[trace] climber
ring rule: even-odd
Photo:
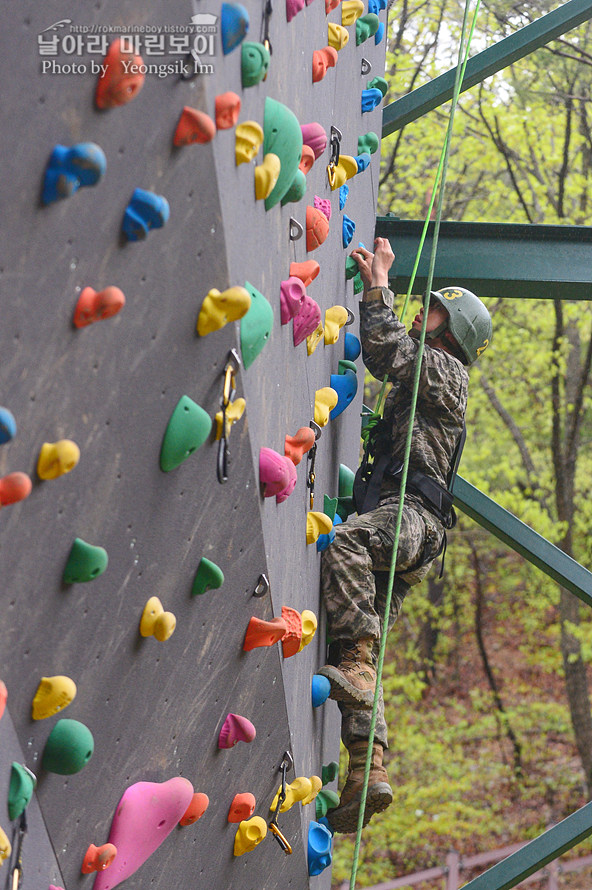
[[[445,530],[452,527],[455,520],[450,489],[464,438],[464,419],[468,388],[467,366],[474,362],[491,341],[492,329],[489,313],[477,296],[462,287],[449,286],[433,292],[413,321],[409,333],[393,311],[393,294],[388,287],[388,273],[394,258],[388,239],[376,238],[374,254],[362,247],[353,251],[365,287],[359,314],[364,363],[371,373],[381,380],[386,374],[393,385],[386,400],[383,417],[371,432],[371,446],[356,476],[354,498],[358,515],[335,527],[335,540],[322,556],[321,581],[331,643],[328,664],[318,671],[331,682],[331,698],[337,701],[342,713],[342,739],[349,753],[348,775],[338,806],[327,814],[334,831],[353,832],[357,829],[376,680],[376,664],[385,610],[389,574],[399,505],[399,489],[423,314],[428,314],[405,497],[388,625],[392,628],[409,588],[422,580],[445,545]],[[380,690],[368,790],[363,825],[390,805],[393,795],[383,763],[383,752],[388,745],[382,694]]]

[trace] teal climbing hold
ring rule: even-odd
[[[91,731],[81,722],[70,719],[60,719],[55,725],[46,742],[42,760],[43,769],[62,775],[70,775],[80,772],[91,758],[94,750],[94,741]]]
[[[329,809],[336,808],[339,804],[340,799],[338,793],[330,789],[319,791],[316,798],[315,797],[316,819],[318,820],[326,815]]]
[[[31,800],[36,783],[36,779],[33,773],[21,764],[14,762],[12,763],[8,797],[8,812],[10,820],[13,821],[21,815]]]
[[[283,207],[286,203],[293,203],[297,202],[303,198],[306,192],[307,186],[306,176],[302,170],[298,169],[292,183],[280,201]]]
[[[225,3],[222,4],[220,25],[221,29],[222,49],[224,55],[228,54],[238,46],[243,40],[249,28],[249,14],[245,7],[239,3]]]
[[[273,309],[265,297],[249,282],[245,282],[245,287],[251,296],[251,305],[248,311],[241,320],[240,327],[241,351],[244,368],[248,368],[263,349],[271,333],[273,322]]]
[[[372,154],[376,152],[379,146],[380,142],[378,135],[374,131],[370,131],[358,138],[358,149],[357,151],[358,155],[366,153]]]
[[[353,280],[354,290],[354,294],[360,293],[364,288],[362,277],[359,271],[355,276]]]
[[[357,367],[353,361],[346,359],[341,359],[338,363],[338,374],[341,375],[346,373],[346,371],[352,371],[357,374]]]
[[[349,256],[346,258],[345,269],[345,274],[346,280],[352,279],[357,275],[359,271],[359,267],[357,261],[353,257]]]
[[[211,419],[204,409],[184,394],[180,399],[172,414],[166,429],[162,444],[160,458],[160,466],[163,471],[167,472],[176,468],[205,442],[210,434],[212,423]]]
[[[216,564],[202,556],[194,580],[192,590],[192,596],[204,594],[207,590],[220,588],[224,582],[224,575],[222,571]]]
[[[377,76],[367,83],[367,89],[379,89],[384,97],[388,90],[388,84],[385,78]]]
[[[263,80],[267,74],[270,62],[270,55],[268,50],[263,44],[254,42],[244,41],[241,47],[241,83],[243,88],[254,86]]]
[[[298,120],[294,113],[286,106],[268,96],[265,101],[264,118],[264,133],[263,154],[273,153],[279,158],[281,166],[279,177],[272,191],[265,200],[265,209],[268,210],[279,202],[292,185],[301,160],[303,143],[302,131]]]
[[[338,497],[338,504],[336,514],[344,522],[348,517],[350,515],[356,511],[352,496]]]
[[[339,498],[350,497],[353,495],[353,490],[355,474],[350,468],[343,464],[340,464],[339,468],[338,485],[338,494]]]
[[[339,770],[339,765],[337,761],[332,761],[327,764],[322,766],[321,774],[321,778],[323,786],[333,781],[337,778]]]
[[[373,13],[368,13],[356,20],[356,45],[359,45],[364,42],[370,37],[377,33],[380,23],[377,15]]]
[[[71,584],[91,581],[103,574],[108,564],[108,554],[104,548],[96,545],[92,545],[79,538],[74,539],[62,578],[64,584]]]
[[[335,514],[337,506],[337,498],[331,498],[325,494],[324,497],[324,501],[323,512],[333,521]]]

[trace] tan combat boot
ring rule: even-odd
[[[366,740],[358,740],[349,745],[349,767],[346,782],[341,794],[339,806],[327,813],[327,819],[335,832],[348,833],[357,831],[359,814],[363,785],[368,744]],[[363,823],[363,828],[367,825],[373,815],[383,811],[392,803],[393,795],[386,771],[382,764],[383,756],[383,747],[375,742],[373,746],[371,764]]]
[[[373,650],[374,642],[373,638],[364,638],[354,641],[341,641],[340,646],[340,662],[338,666],[326,665],[317,672],[328,679],[331,684],[330,697],[334,700],[343,702],[353,709],[372,710],[376,684],[376,670],[373,657]]]

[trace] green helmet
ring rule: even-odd
[[[467,364],[472,364],[490,344],[492,337],[492,324],[490,314],[481,300],[470,291],[460,286],[447,286],[437,291],[431,291],[431,298],[435,298],[447,311],[449,318],[447,327],[461,349],[467,360]]]

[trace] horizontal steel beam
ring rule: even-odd
[[[592,17],[592,0],[570,0],[554,10],[474,56],[468,60],[461,90],[466,90],[565,33]],[[383,110],[383,120],[382,137],[388,136],[452,98],[456,67],[387,105]]]
[[[538,225],[462,222],[442,222],[439,235],[434,284],[436,288],[451,283],[465,286],[484,297],[493,297],[592,300],[592,227],[581,226]],[[388,238],[396,256],[391,272],[391,288],[398,293],[407,292],[424,222],[420,220],[404,220],[389,216],[376,218],[376,235]],[[426,285],[434,224],[430,222],[413,291],[422,294]]]
[[[588,606],[592,606],[592,573],[479,490],[458,475],[453,486],[454,505],[546,574],[563,587],[572,593]]]
[[[592,803],[589,803],[526,845],[473,880],[463,886],[463,890],[509,890],[553,860],[592,834]]]

